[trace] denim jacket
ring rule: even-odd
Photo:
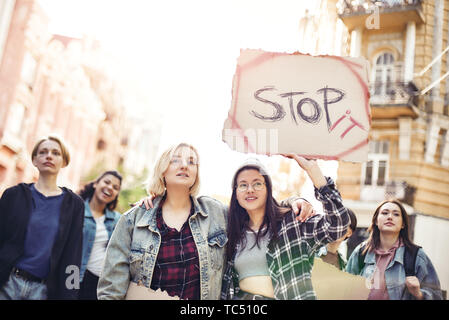
[[[405,247],[402,246],[397,249],[393,260],[390,262],[385,271],[385,280],[390,300],[413,300],[417,299],[408,291],[405,282],[406,277],[403,258]],[[417,254],[415,268],[415,275],[419,281],[423,295],[425,300],[441,300],[442,296],[439,279],[435,269],[430,259],[424,252],[421,247]],[[363,243],[358,245],[349,258],[346,271],[353,274],[360,275],[369,279],[373,276],[376,264],[375,257],[375,253],[370,251],[366,255],[364,261],[365,264],[362,270],[359,270],[358,260],[359,252]]]
[[[162,197],[158,197],[153,200],[154,208],[147,210],[143,207],[132,208],[121,217],[111,237],[107,250],[104,268],[98,284],[97,294],[100,300],[119,299],[125,298],[130,281],[149,288],[151,284],[153,273],[161,242],[161,236],[156,224],[156,213]],[[195,212],[189,219],[189,223],[194,240],[198,250],[200,275],[200,300],[211,299],[219,299],[224,261],[224,249],[227,242],[226,230],[227,208],[219,201],[209,197],[202,196],[197,198],[192,197]]]
[[[82,260],[81,264],[80,277],[81,282],[83,278],[85,273],[92,249],[94,242],[96,234],[96,223],[92,214],[89,203],[90,199],[86,199],[84,203],[84,216],[83,237]],[[121,215],[117,212],[109,210],[106,207],[105,212],[105,220],[104,222],[106,230],[107,230],[109,239],[110,239],[113,231]]]

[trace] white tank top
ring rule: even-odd
[[[90,272],[99,277],[104,265],[104,261],[106,253],[106,249],[108,241],[108,234],[104,223],[105,219],[105,215],[98,218],[94,218],[96,223],[96,234],[94,242],[89,259],[87,264],[87,268]]]

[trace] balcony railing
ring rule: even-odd
[[[398,181],[395,180],[386,182],[385,197],[386,199],[391,198],[395,198],[411,206],[413,206],[416,190],[416,188],[410,185],[404,181]]]
[[[398,104],[417,105],[417,94],[418,90],[415,85],[411,82],[390,82],[386,83],[377,82],[370,84],[370,104]]]
[[[382,201],[388,199],[395,198],[408,205],[413,206],[415,198],[416,188],[403,181],[391,180],[380,186],[371,186],[361,185],[360,200],[365,201]]]
[[[410,7],[416,7],[421,5],[422,0],[380,0],[376,1],[370,0],[343,0],[338,3],[339,14],[345,16],[360,14],[367,14],[368,11],[372,12],[375,5],[379,10],[381,12],[397,11],[406,9],[410,9]]]

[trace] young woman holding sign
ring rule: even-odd
[[[307,160],[297,155],[287,155],[293,159],[307,172],[315,187],[315,197],[323,203],[325,214],[313,216],[303,223],[298,222],[291,210],[280,207],[272,195],[272,182],[263,165],[255,159],[246,162],[238,168],[234,176],[232,185],[233,191],[229,210],[228,227],[227,264],[224,275],[221,299],[251,300],[268,299],[316,299],[311,280],[312,263],[315,251],[324,244],[337,240],[345,234],[349,224],[347,209],[343,206],[341,197],[331,178],[325,178],[315,160]]]

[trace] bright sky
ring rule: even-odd
[[[231,178],[238,164],[248,156],[230,150],[221,139],[221,132],[231,104],[232,79],[241,48],[263,49],[268,51],[293,52],[299,49],[299,22],[306,6],[316,5],[319,1],[281,0],[188,0],[145,1],[141,0],[38,0],[51,20],[50,32],[77,37],[84,33],[93,35],[102,42],[104,47],[112,52],[135,77],[136,82],[150,97],[148,108],[157,108],[165,115],[161,143],[162,148],[183,141],[192,143],[199,150],[201,163],[202,194],[217,194],[230,195]]]

